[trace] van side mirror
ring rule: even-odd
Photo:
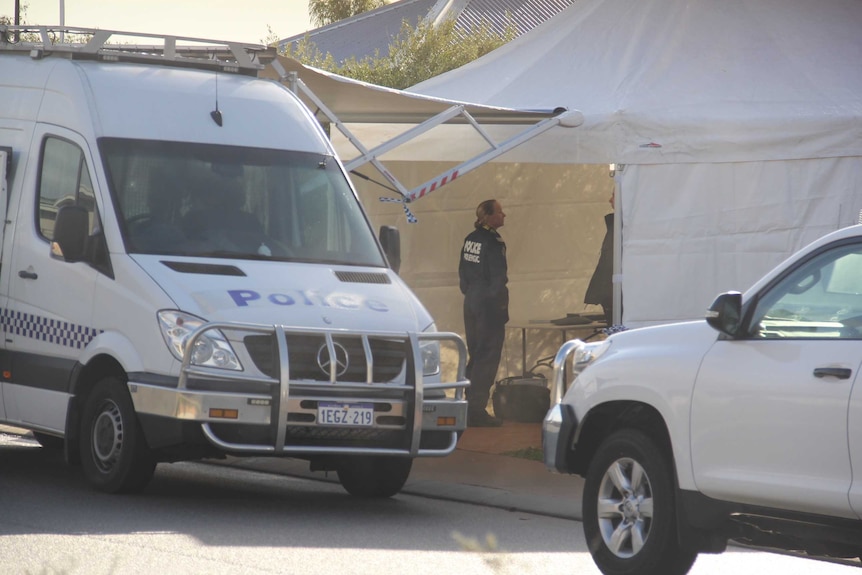
[[[87,209],[78,205],[70,205],[59,208],[54,225],[54,239],[51,245],[51,256],[70,262],[76,262],[84,260],[86,242],[89,231],[89,215]]]
[[[391,226],[380,226],[379,238],[385,254],[393,270],[397,273],[399,272],[401,263],[401,254],[400,233],[397,227]]]
[[[720,332],[731,337],[736,337],[739,333],[741,326],[742,296],[741,292],[726,292],[718,296],[708,310],[705,318],[709,325]]]

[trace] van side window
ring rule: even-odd
[[[54,224],[58,210],[65,205],[79,205],[86,208],[90,216],[90,232],[95,232],[99,226],[99,220],[97,212],[94,192],[92,183],[82,150],[76,145],[66,140],[55,138],[46,138],[43,145],[42,161],[40,169],[38,201],[38,228],[41,235],[49,241],[53,240]]]

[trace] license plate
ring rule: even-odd
[[[317,420],[320,425],[335,426],[345,426],[368,427],[373,425],[373,404],[369,403],[352,403],[320,402],[318,405],[318,415]]]

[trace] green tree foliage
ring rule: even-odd
[[[405,21],[398,35],[389,46],[389,55],[381,56],[378,51],[374,56],[366,56],[359,60],[352,58],[337,63],[330,54],[322,54],[308,38],[287,49],[286,54],[307,65],[366,82],[398,89],[402,89],[466,64],[503,45],[517,35],[514,25],[510,24],[503,34],[496,34],[487,23],[466,33],[455,27],[455,21],[450,19],[436,25],[429,22],[421,22],[415,29]]]
[[[41,43],[42,39],[40,35],[32,30],[28,32],[8,32],[6,42],[24,42]],[[91,35],[73,34],[65,34],[62,42],[71,44],[73,43],[84,44],[91,39]],[[31,24],[27,18],[27,13],[29,6],[28,2],[20,1],[19,26],[35,26],[38,24]],[[15,16],[13,12],[11,15],[0,15],[0,25],[4,25],[15,26]],[[56,44],[60,42],[60,36],[56,33],[49,33],[49,40],[52,44]]]
[[[308,11],[311,21],[318,26],[323,26],[372,10],[381,7],[386,4],[385,0],[309,0],[308,7]]]
[[[29,7],[28,3],[21,1],[19,7],[19,24],[26,25],[26,14]],[[15,25],[15,16],[14,11],[8,15],[0,15],[0,25]]]
[[[23,41],[28,42],[38,41],[38,36],[31,33],[10,33],[7,34],[6,41],[11,42]],[[29,25],[27,18],[27,11],[29,7],[28,3],[21,1],[19,8],[19,25],[24,26]],[[14,12],[8,15],[0,15],[0,25],[7,25],[11,26],[15,25],[15,16]]]
[[[260,40],[260,43],[266,46],[270,46],[277,47],[280,38],[270,25],[267,25],[267,33],[266,37]]]

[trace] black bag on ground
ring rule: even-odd
[[[502,419],[528,423],[541,422],[549,409],[550,405],[550,393],[545,376],[528,374],[523,376],[511,377],[500,380],[495,384],[492,399],[495,416]]]

